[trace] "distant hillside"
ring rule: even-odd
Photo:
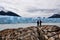
[[[13,12],[9,11],[8,12],[0,11],[0,15],[7,16],[15,16],[22,17]]]
[[[49,17],[50,18],[60,18],[60,14],[55,14]]]

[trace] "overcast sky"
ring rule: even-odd
[[[20,16],[27,17],[36,17],[40,16],[43,17],[47,17],[53,15],[55,12],[48,12],[47,9],[51,11],[53,8],[53,10],[56,9],[60,9],[60,0],[0,0],[0,7],[4,7],[1,9],[3,9],[7,10],[12,11],[20,15]],[[40,10],[42,10],[47,10],[44,12]],[[58,12],[56,12],[56,13],[57,13]]]

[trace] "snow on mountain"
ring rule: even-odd
[[[15,13],[10,11],[4,12],[5,11],[0,11],[0,15],[5,16],[16,16],[21,17]]]
[[[55,14],[49,17],[50,18],[60,18],[60,14]]]

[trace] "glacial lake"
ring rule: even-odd
[[[21,27],[25,28],[26,27],[37,26],[37,24],[35,23],[21,23],[19,24],[0,24],[0,31],[5,29],[9,29],[18,28],[23,28]],[[56,25],[60,27],[60,23],[42,23],[42,25]]]

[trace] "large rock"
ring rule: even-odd
[[[8,29],[0,31],[0,40],[60,40],[60,27],[51,25],[44,25],[40,27],[33,27],[35,26],[24,28],[12,29]]]
[[[50,25],[45,26],[44,24],[44,26],[37,28],[39,29],[40,39],[45,40],[60,40],[60,27],[51,25],[49,26]]]

